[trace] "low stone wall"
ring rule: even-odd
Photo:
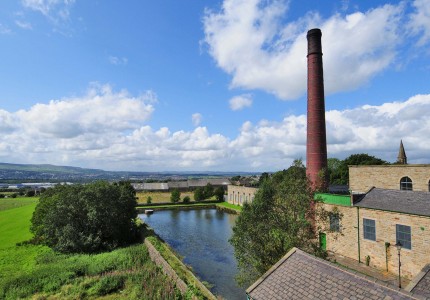
[[[179,278],[179,277],[173,269],[161,255],[155,248],[152,244],[148,239],[145,239],[145,242],[144,242],[148,249],[149,254],[152,261],[162,268],[163,272],[172,279],[173,279],[176,284],[177,288],[181,291],[182,294],[185,294],[187,290],[187,286],[183,280]]]
[[[175,271],[162,256],[158,251],[147,238],[144,242],[147,247],[151,260],[161,267],[164,273],[172,279],[173,279],[176,284],[177,288],[181,291],[182,295],[186,293],[188,288],[186,283],[179,277]],[[208,299],[216,300],[216,297],[198,280],[195,276],[191,274],[194,278],[195,284],[204,294],[209,295]],[[184,264],[184,268],[186,268],[185,266]]]

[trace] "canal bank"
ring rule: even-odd
[[[225,299],[243,299],[245,291],[236,284],[235,277],[238,271],[233,248],[228,241],[231,236],[232,231],[237,215],[228,213],[219,209],[209,208],[201,208],[192,210],[162,210],[156,211],[151,215],[139,215],[155,232],[159,236],[177,253],[182,257],[184,263],[192,268],[194,274],[204,282],[208,282],[211,286],[211,292]]]

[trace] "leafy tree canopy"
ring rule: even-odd
[[[349,180],[349,172],[348,165],[378,165],[389,164],[388,162],[376,157],[366,154],[362,153],[360,154],[355,154],[351,155],[343,160],[341,160],[334,158],[328,158],[328,167],[330,182],[330,184],[348,184]]]
[[[212,197],[214,194],[214,186],[213,188],[212,184],[208,183],[207,184],[204,188],[204,199],[208,199]]]
[[[203,188],[199,187],[194,191],[194,200],[196,201],[200,201],[205,199],[204,191]]]
[[[58,185],[42,194],[32,218],[31,230],[34,234],[35,240],[47,245],[58,251],[67,253],[82,252],[89,253],[112,249],[133,242],[137,235],[135,219],[137,216],[135,191],[128,181],[112,184],[105,181],[99,181],[88,185]]]
[[[222,201],[224,200],[224,196],[225,192],[223,188],[224,187],[217,187],[214,192],[214,194],[216,198],[218,201]]]
[[[252,203],[246,203],[236,221],[230,241],[234,247],[235,255],[238,261],[239,269],[238,282],[243,285],[248,285],[265,272],[293,247],[297,247],[320,256],[324,254],[319,246],[311,220],[320,215],[324,214],[322,207],[314,205],[313,197],[303,164],[300,160],[296,160],[290,168],[276,173],[262,181]]]
[[[171,197],[170,198],[171,202],[176,203],[180,201],[180,198],[181,194],[179,190],[177,189],[173,189],[171,193]]]

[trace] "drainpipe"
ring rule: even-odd
[[[359,207],[357,207],[357,233],[358,249],[358,259],[359,263],[361,263],[360,246],[360,228],[359,223],[360,225]]]
[[[390,243],[389,242],[385,242],[385,246],[386,262],[386,270],[388,273],[388,252],[390,245]]]

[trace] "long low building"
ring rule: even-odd
[[[228,185],[228,192],[227,199],[228,203],[241,206],[246,202],[251,203],[254,199],[256,193],[258,189],[257,188],[241,186],[232,185]]]
[[[174,189],[184,190],[194,190],[199,187],[203,188],[209,184],[213,186],[214,188],[219,187],[227,188],[227,186],[231,184],[230,180],[227,178],[215,178],[211,179],[193,179],[185,181],[171,181],[162,183],[158,182],[154,183],[133,183],[132,185],[135,190],[142,191],[170,191]]]

